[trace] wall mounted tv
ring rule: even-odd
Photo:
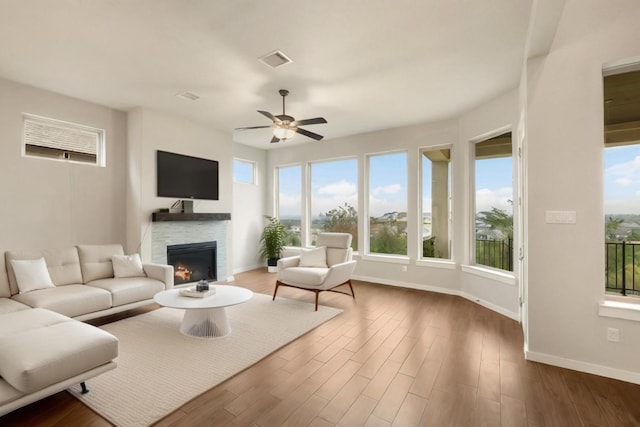
[[[157,196],[184,199],[196,199],[219,200],[219,182],[218,161],[184,155],[157,150]]]

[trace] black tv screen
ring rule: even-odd
[[[167,152],[157,150],[157,196],[185,199],[196,199],[219,200],[219,184],[218,161]]]

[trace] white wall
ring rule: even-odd
[[[234,158],[250,161],[256,163],[256,184],[238,183],[234,182],[233,187],[233,260],[233,273],[245,271],[265,266],[265,262],[259,255],[259,246],[258,241],[265,223],[264,217],[267,213],[266,204],[267,190],[267,157],[266,150],[259,149],[236,143],[234,147]]]
[[[640,353],[640,323],[598,316],[598,303],[604,295],[603,129],[602,67],[610,61],[640,56],[640,3],[636,0],[567,0],[553,46],[548,56],[531,59],[527,66],[527,105],[528,237],[528,358],[636,382],[640,382],[640,368],[637,361]],[[577,223],[569,225],[545,224],[546,210],[567,210],[577,212]],[[621,342],[611,343],[606,340],[606,327],[620,328]]]
[[[232,170],[233,166],[233,146],[230,135],[180,117],[159,112],[144,108],[136,108],[128,113],[129,126],[128,143],[130,165],[128,173],[127,199],[128,251],[135,252],[139,246],[142,260],[151,261],[151,233],[152,227],[151,214],[158,209],[170,207],[176,199],[156,197],[156,151],[161,150],[219,161],[219,201],[199,200],[194,202],[194,212],[231,213],[233,208]],[[233,256],[227,256],[226,272],[232,271]],[[228,232],[226,248],[232,247],[232,233]]]
[[[3,202],[0,218],[1,251],[16,249],[37,249],[66,247],[82,243],[125,243],[125,187],[126,113],[6,80],[0,78],[0,144],[2,148],[0,159],[0,192]],[[28,113],[104,129],[106,133],[106,167],[102,167],[27,157],[22,156],[22,113]],[[0,257],[0,268],[4,271],[4,257]],[[7,280],[3,273],[0,280]]]
[[[514,136],[517,131],[518,91],[515,89],[462,116],[460,120],[460,139],[458,148],[454,153],[454,206],[457,206],[453,227],[456,232],[455,259],[464,266],[476,263],[472,260],[471,242],[475,240],[475,231],[472,226],[474,189],[470,186],[473,178],[473,141],[477,142],[487,135],[496,136],[496,130],[511,131]],[[460,272],[459,282],[461,293],[471,299],[478,299],[480,303],[512,318],[519,319],[519,291],[517,283],[518,264],[514,263],[514,273],[509,277],[487,273],[486,269],[468,268]],[[513,195],[516,201],[518,196],[518,189],[516,185],[517,169],[517,162],[514,161],[513,174],[514,178]],[[518,230],[518,217],[514,214],[514,230]],[[518,235],[514,233],[514,248],[518,248]],[[515,137],[511,138],[515,147]]]

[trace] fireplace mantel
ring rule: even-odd
[[[155,222],[178,221],[225,221],[231,219],[231,213],[181,213],[159,212],[152,212],[152,221]]]

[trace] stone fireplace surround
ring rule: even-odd
[[[227,256],[229,249],[227,245],[227,237],[230,214],[176,213],[154,213],[152,218],[151,241],[151,259],[153,263],[167,264],[167,246],[174,245],[215,241],[217,245],[217,269],[216,276],[218,280],[225,280],[228,276],[226,269],[227,263]]]

